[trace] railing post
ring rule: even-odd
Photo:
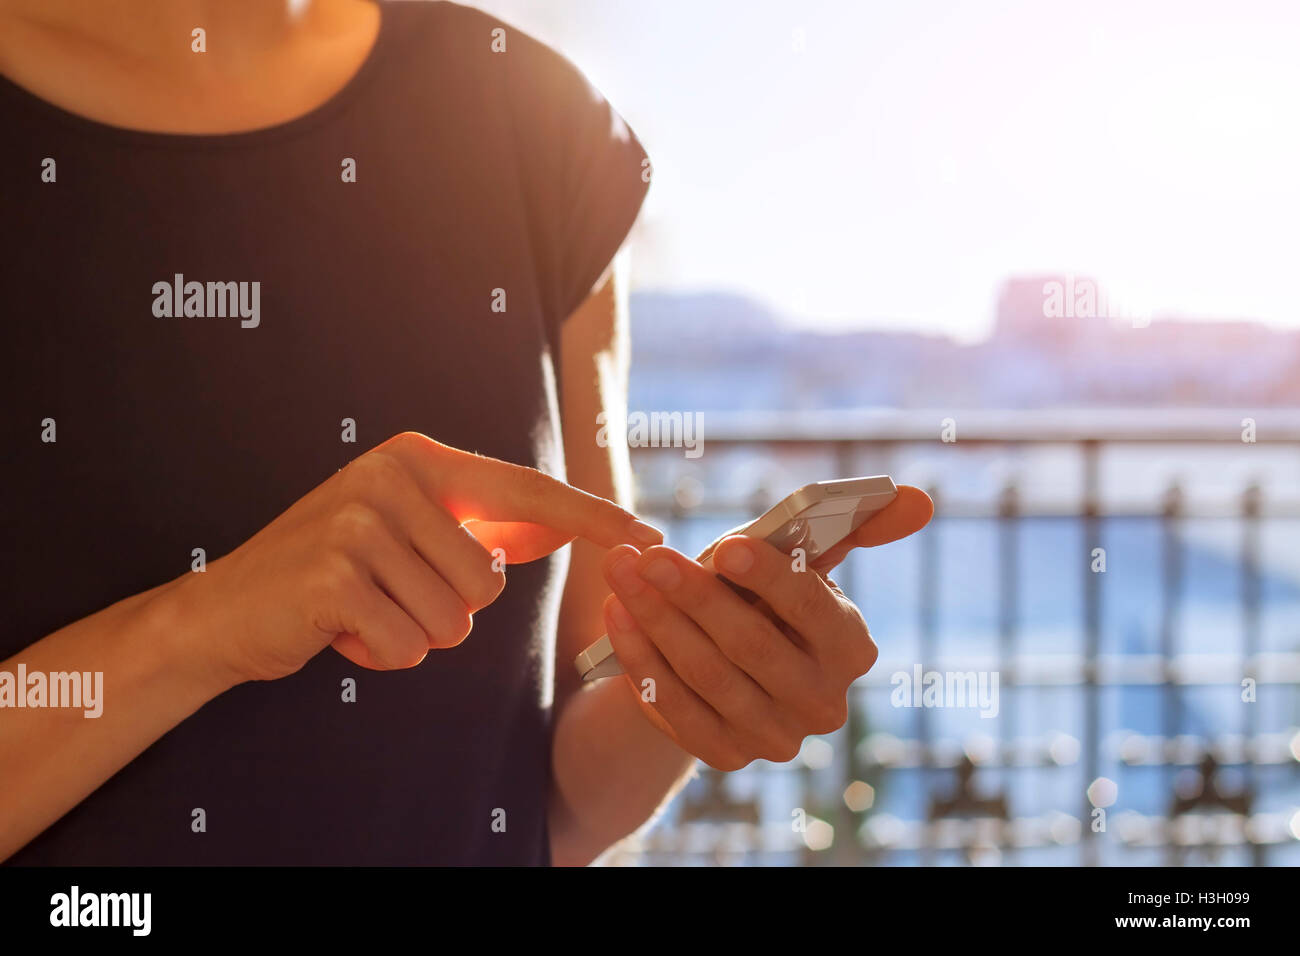
[[[1019,605],[1019,539],[1020,493],[1016,482],[1010,479],[1000,495],[998,515],[999,565],[999,618],[998,669],[1001,687],[1006,696],[1006,706],[1000,709],[1001,719],[998,723],[998,749],[1004,793],[1014,793],[1014,788],[1009,785],[1014,770],[1007,762],[1017,737],[1014,700],[1016,676],[1013,663],[1016,651],[1016,618]],[[1009,858],[1015,851],[1010,846],[1001,849]]]
[[[920,536],[919,549],[920,556],[919,585],[920,604],[918,619],[919,658],[923,674],[930,662],[934,660],[936,650],[938,571],[938,550],[941,498],[938,488],[932,487],[927,491],[934,503],[935,518],[925,534]],[[933,748],[931,721],[925,706],[915,708],[917,724],[917,737],[920,750],[920,770],[924,784],[924,800],[927,805],[933,802],[934,781]],[[924,824],[921,858],[922,865],[930,865],[933,857],[930,822],[926,820]]]
[[[1176,771],[1171,762],[1176,753],[1175,740],[1180,722],[1181,710],[1174,663],[1177,647],[1178,609],[1182,584],[1182,557],[1180,517],[1183,510],[1183,492],[1176,480],[1170,486],[1165,497],[1162,516],[1162,568],[1160,629],[1159,648],[1162,661],[1161,705],[1161,730],[1163,741],[1160,775],[1164,788],[1172,792]],[[1178,865],[1182,854],[1171,839],[1168,846],[1171,864]]]
[[[1242,493],[1242,594],[1244,677],[1255,679],[1258,694],[1258,660],[1261,649],[1260,620],[1260,537],[1261,489],[1257,483],[1252,483]],[[1259,728],[1258,703],[1251,703],[1244,707],[1245,768],[1247,791],[1253,794],[1260,794],[1260,780],[1257,749]],[[1251,841],[1252,866],[1262,866],[1266,864],[1265,848],[1263,843]]]
[[[1083,473],[1083,513],[1085,552],[1080,561],[1084,580],[1084,734],[1084,788],[1081,851],[1083,865],[1096,866],[1101,862],[1097,835],[1091,827],[1091,804],[1086,791],[1100,774],[1100,708],[1097,667],[1100,650],[1100,631],[1101,575],[1092,571],[1090,557],[1092,549],[1099,546],[1100,532],[1099,443],[1093,440],[1083,442],[1081,449]]]

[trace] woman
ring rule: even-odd
[[[16,864],[585,863],[645,822],[681,784],[697,756],[722,769],[793,755],[803,737],[843,723],[846,686],[872,664],[876,652],[858,611],[821,575],[797,574],[776,550],[739,540],[719,548],[735,579],[763,596],[790,635],[610,501],[630,501],[626,449],[596,445],[596,414],[620,420],[625,391],[625,304],[616,257],[650,179],[644,152],[618,116],[563,57],[484,13],[450,3],[229,0],[0,0],[0,48],[5,296],[6,575],[10,624],[0,639],[0,673],[104,675],[100,718],[18,687],[26,705],[0,708],[0,857]],[[929,520],[929,499],[907,488],[898,501],[818,569],[829,570],[849,548],[903,537]],[[630,675],[580,690],[568,661],[607,629]],[[638,692],[647,675],[658,685],[653,703]]]

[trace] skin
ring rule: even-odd
[[[511,562],[531,560],[573,543],[557,641],[553,773],[549,823],[555,863],[583,865],[651,819],[688,777],[697,757],[718,769],[735,770],[758,758],[790,760],[806,735],[832,731],[844,723],[847,686],[874,663],[877,652],[862,616],[825,575],[854,548],[883,544],[919,530],[931,518],[932,504],[919,489],[902,486],[898,499],[806,572],[764,543],[728,537],[717,546],[719,563],[748,552],[750,568],[726,572],[763,599],[752,607],[625,510],[633,492],[627,448],[595,443],[597,412],[614,425],[626,416],[627,357],[626,257],[621,255],[563,327],[563,422],[569,485],[528,469],[454,449],[412,432],[395,436],[332,476],[202,575],[186,575],[86,617],[32,644],[0,669],[104,671],[106,699],[122,702],[107,719],[85,720],[77,710],[9,709],[0,722],[0,777],[17,785],[0,788],[0,860],[12,854],[205,702],[246,680],[273,680],[293,673],[328,646],[370,669],[438,666],[430,652],[471,638],[472,614],[494,600],[506,583],[490,554],[501,547]],[[259,0],[0,0],[0,73],[68,111],[124,128],[182,133],[230,133],[286,122],[317,107],[344,86],[366,58],[378,28],[376,10],[360,0],[320,0],[288,6]],[[583,686],[570,663],[580,650],[607,630],[629,674]],[[208,28],[208,54],[189,53],[190,29]],[[639,693],[645,678],[656,681],[654,704]]]

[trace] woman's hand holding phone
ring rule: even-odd
[[[503,564],[532,561],[580,536],[607,547],[640,541],[642,546],[662,541],[662,535],[611,502],[572,487],[537,470],[453,448],[414,432],[398,435],[349,463],[227,556],[210,563],[204,573],[186,575],[165,588],[179,632],[187,636],[186,656],[201,660],[227,684],[288,676],[329,645],[359,665],[382,670],[418,665],[430,649],[458,645],[471,630],[472,614],[494,601],[504,586]]]
[[[920,488],[899,485],[897,499],[803,570],[796,570],[790,556],[762,540],[736,535],[724,538],[712,552],[717,571],[762,599],[751,605],[699,563],[670,548],[656,545],[641,552],[623,545],[608,553],[603,570],[614,593],[605,601],[605,624],[619,660],[647,718],[682,748],[718,770],[736,770],[759,758],[782,762],[796,757],[806,736],[833,732],[847,720],[847,688],[874,665],[879,653],[860,611],[826,575],[854,548],[881,545],[923,529],[933,514],[933,502]]]

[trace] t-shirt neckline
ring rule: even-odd
[[[380,19],[377,35],[363,62],[342,87],[326,100],[307,112],[283,122],[254,129],[224,133],[189,133],[134,129],[96,120],[64,108],[44,99],[0,73],[0,91],[30,110],[87,134],[136,145],[169,148],[209,150],[213,148],[251,146],[291,137],[321,124],[346,107],[365,86],[385,56],[391,33],[391,10],[386,2],[375,3]]]

